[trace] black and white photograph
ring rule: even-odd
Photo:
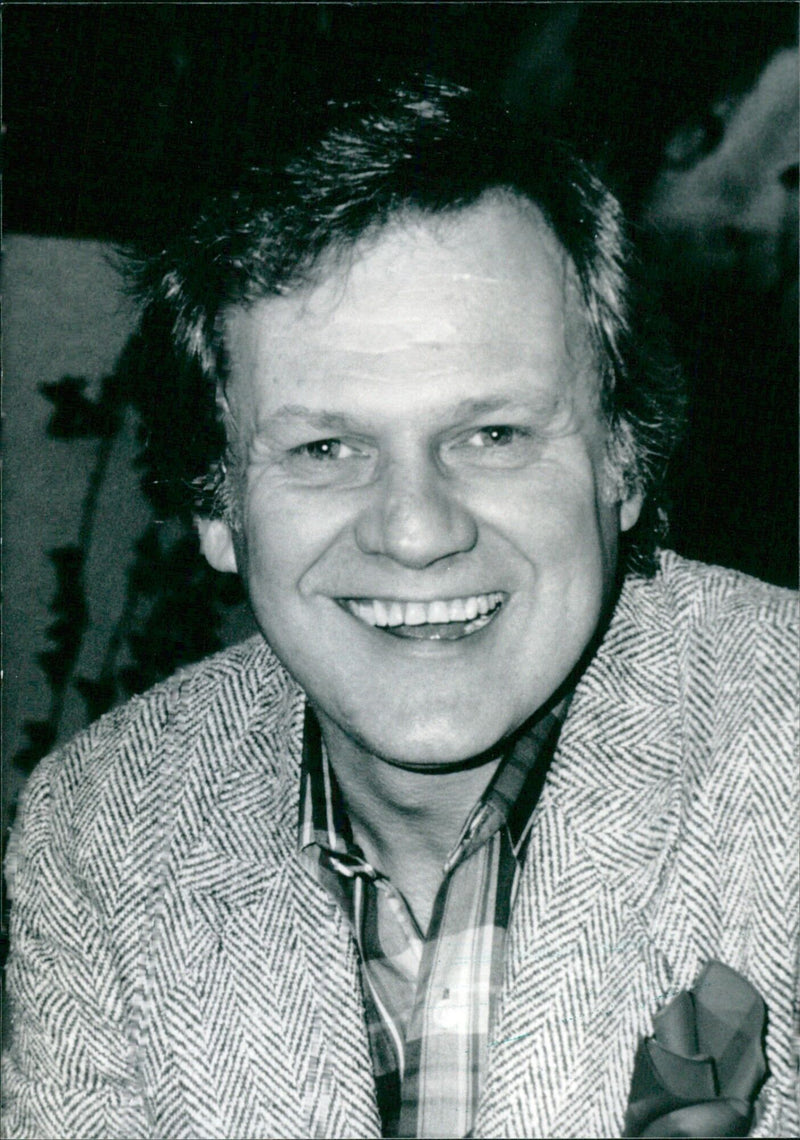
[[[798,174],[800,154],[799,13],[795,0],[556,0],[545,2],[8,3],[3,4],[3,424],[2,1135],[9,1140],[276,1140],[280,1138],[795,1137],[800,1133],[800,615],[798,607]]]

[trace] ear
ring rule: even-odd
[[[201,551],[211,567],[222,572],[236,573],[238,569],[232,534],[228,523],[221,519],[211,519],[197,516],[194,521],[198,531]]]
[[[629,497],[621,501],[619,515],[621,532],[625,532],[631,529],[636,523],[640,515],[644,499],[642,492],[636,492]]]

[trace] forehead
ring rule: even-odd
[[[543,369],[574,372],[591,367],[588,328],[574,267],[539,211],[532,205],[498,193],[462,210],[437,216],[410,212],[362,241],[346,253],[322,262],[317,282],[283,297],[261,300],[246,308],[234,308],[225,315],[225,338],[231,362],[231,376],[257,368],[262,377],[292,376],[300,364],[305,378],[323,378],[331,363],[348,369],[350,376],[375,369],[385,378],[407,374],[437,377],[449,370],[469,369],[478,358],[496,373],[509,376],[540,364]]]

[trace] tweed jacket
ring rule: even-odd
[[[134,1138],[377,1137],[380,1133],[354,944],[342,915],[297,857],[298,780],[304,697],[258,637],[198,665],[111,713],[41,765],[29,782],[10,853],[13,941],[7,981],[13,1004],[13,1042],[5,1067],[5,1136]],[[638,1039],[652,1032],[653,1013],[715,957],[746,976],[767,1001],[769,1077],[760,1095],[753,1134],[796,1136],[800,1130],[793,1086],[791,1007],[795,995],[798,934],[797,614],[794,596],[738,574],[665,556],[654,580],[628,579],[600,649],[578,685],[540,802],[507,943],[505,974],[475,1137],[612,1136],[621,1133]]]

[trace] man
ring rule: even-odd
[[[767,1003],[769,1074],[752,1117],[758,1134],[794,1134],[789,1037],[798,903],[792,889],[794,606],[789,595],[736,574],[654,554],[664,469],[683,406],[674,375],[652,366],[632,328],[620,218],[614,200],[582,166],[553,145],[520,138],[465,94],[430,88],[348,116],[280,170],[257,174],[140,274],[153,311],[166,312],[185,360],[199,367],[198,423],[223,422],[226,447],[202,483],[198,525],[203,553],[215,568],[241,574],[263,636],[196,666],[105,718],[39,769],[28,790],[12,856],[15,940],[9,975],[16,1033],[6,1070],[7,1134],[123,1137],[612,1135],[623,1131],[636,1051],[660,1008],[715,958],[745,977]]]

